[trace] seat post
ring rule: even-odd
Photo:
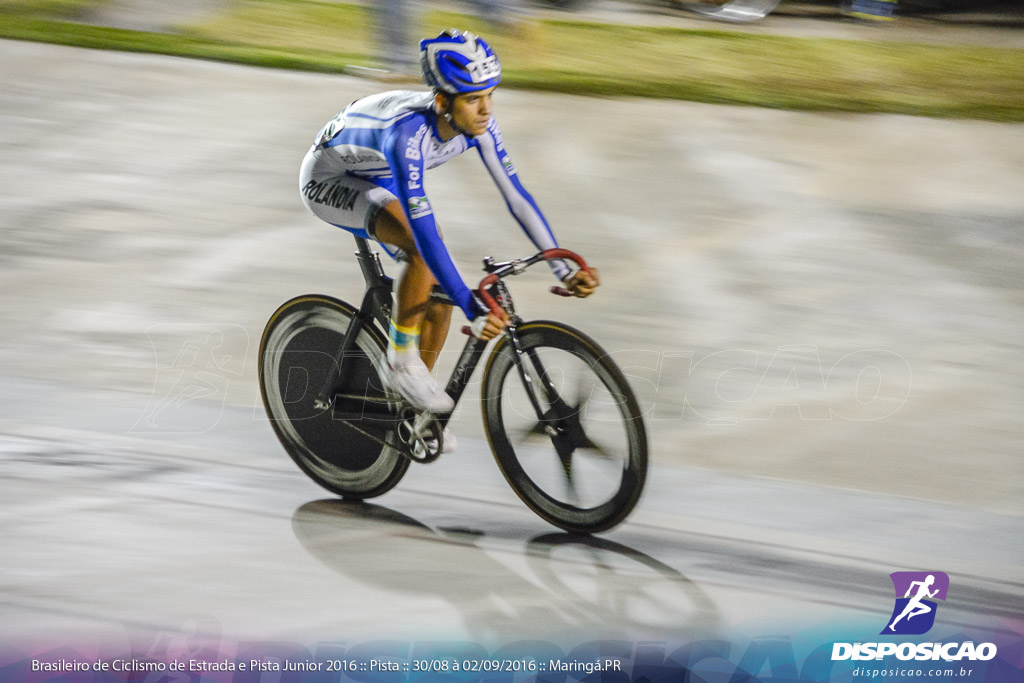
[[[385,274],[378,253],[371,250],[368,240],[354,235],[357,247],[356,257],[359,263],[366,285],[363,302],[360,308],[359,317],[366,321],[377,320],[385,332],[388,330],[392,304],[393,279]]]
[[[357,249],[356,256],[362,271],[363,276],[368,289],[385,284],[385,282],[390,288],[390,282],[386,282],[386,277],[378,253],[371,250],[366,239],[358,236],[354,236],[356,241]]]

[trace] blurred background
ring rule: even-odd
[[[6,637],[112,628],[175,628],[182,615],[205,615],[232,636],[317,638],[326,633],[442,634],[503,640],[541,631],[552,637],[693,637],[722,629],[875,617],[891,608],[889,571],[935,567],[961,587],[948,627],[1021,613],[1024,421],[1024,24],[1019,3],[927,0],[868,3],[689,4],[669,2],[316,2],[309,0],[0,0],[0,436],[3,565],[0,571]],[[395,492],[362,509],[333,504],[289,462],[263,417],[256,380],[256,352],[264,323],[280,302],[309,291],[357,301],[362,285],[349,237],[307,214],[297,193],[298,164],[318,129],[353,99],[392,88],[417,88],[414,43],[453,24],[493,38],[507,76],[494,105],[516,167],[563,243],[600,267],[604,287],[585,303],[551,297],[542,273],[513,283],[524,317],[561,319],[593,335],[627,371],[644,407],[654,459],[647,491],[635,514],[604,543],[563,548],[542,540],[549,530],[515,499],[490,461],[473,387],[455,419],[460,454],[411,471]],[[430,173],[426,184],[454,256],[471,282],[482,256],[523,257],[531,250],[475,158],[460,158]],[[402,564],[419,557],[426,575]]]

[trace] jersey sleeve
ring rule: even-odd
[[[414,118],[397,126],[385,147],[388,160],[397,188],[397,196],[402,205],[409,220],[417,249],[443,290],[470,320],[475,319],[482,311],[481,305],[466,285],[441,238],[432,209],[423,187],[425,147],[429,142],[430,126],[420,118]]]
[[[474,140],[484,164],[503,196],[510,211],[535,246],[540,250],[545,250],[558,247],[557,242],[545,218],[533,198],[522,185],[513,163],[504,146],[502,136],[496,120],[492,117],[485,133]],[[549,262],[555,276],[562,280],[571,270],[563,260],[556,259]]]

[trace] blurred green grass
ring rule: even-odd
[[[105,3],[109,0],[0,0],[0,15],[18,13],[26,16],[39,17],[55,16],[62,17],[68,17]]]
[[[516,35],[501,35],[477,18],[452,12],[426,12],[412,35],[429,35],[451,25],[487,34],[501,54],[506,86],[587,95],[652,97],[806,110],[890,113],[1012,121],[1024,121],[1024,51],[972,46],[948,46],[793,37],[714,30],[636,27],[567,21],[538,21],[522,26]],[[366,7],[315,0],[234,0],[219,14],[200,25],[183,26],[173,33],[150,33],[94,26],[86,23],[98,0],[0,0],[0,36],[90,47],[170,54],[273,67],[339,72],[347,65],[372,65],[375,51],[372,17]]]

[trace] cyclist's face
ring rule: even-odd
[[[456,125],[462,130],[475,137],[484,133],[490,120],[492,112],[492,94],[495,88],[491,88],[476,92],[461,94],[455,97],[451,113]]]

